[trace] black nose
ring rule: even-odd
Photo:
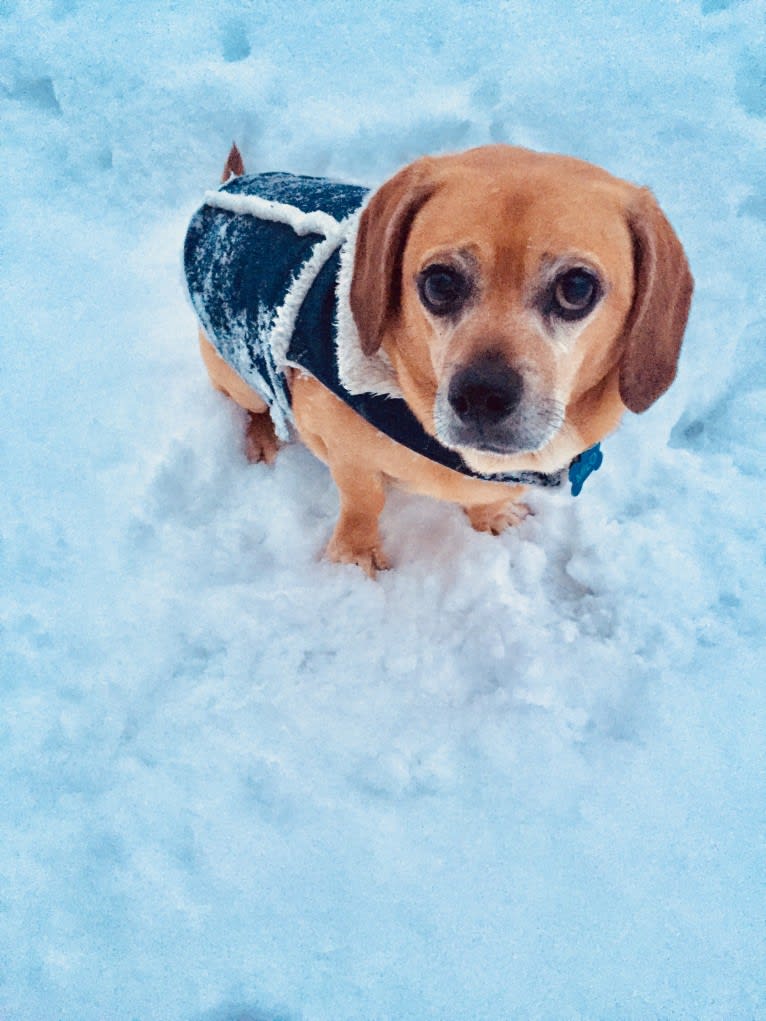
[[[522,376],[501,359],[492,358],[478,361],[456,372],[449,385],[448,400],[456,415],[464,422],[478,422],[494,425],[509,415],[520,403],[523,387]]]

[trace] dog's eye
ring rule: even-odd
[[[589,271],[582,268],[574,268],[564,273],[555,281],[552,294],[551,311],[557,316],[566,320],[573,320],[583,317],[592,309],[599,295],[599,287],[597,278]]]
[[[464,303],[470,291],[470,285],[467,279],[459,272],[451,267],[443,265],[433,265],[422,271],[418,278],[418,288],[421,299],[426,309],[437,315],[447,315],[458,311]]]

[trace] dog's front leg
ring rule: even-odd
[[[529,507],[518,499],[524,493],[524,487],[519,486],[513,491],[511,496],[493,503],[468,506],[463,508],[474,530],[500,535],[507,528],[517,525],[527,517],[531,512]]]
[[[378,523],[379,516],[385,503],[385,487],[383,477],[378,473],[367,472],[354,465],[330,463],[330,470],[339,491],[340,501],[340,514],[333,534],[325,551],[325,557],[333,562],[357,564],[371,578],[375,577],[377,570],[389,569],[390,563],[382,551]]]

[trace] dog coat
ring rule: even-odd
[[[218,190],[205,194],[205,203],[192,218],[185,240],[184,261],[190,297],[206,335],[219,354],[267,404],[279,438],[289,439],[292,423],[291,398],[285,374],[289,367],[309,373],[385,435],[445,467],[482,480],[550,487],[561,485],[566,470],[551,474],[529,471],[485,475],[469,468],[458,454],[427,433],[404,400],[385,352],[364,355],[349,303],[358,217],[368,192],[364,187],[275,172],[233,178]],[[601,463],[597,446],[576,458],[569,469],[575,496],[586,476]]]

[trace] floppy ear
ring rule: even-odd
[[[675,377],[680,348],[688,316],[693,288],[693,281],[681,243],[649,190],[642,189],[628,216],[633,241],[635,286],[633,303],[625,328],[623,353],[620,365],[619,388],[622,401],[632,412],[643,412],[667,390]]]
[[[431,161],[425,158],[407,166],[388,181],[372,196],[361,216],[356,240],[353,273],[350,290],[350,307],[365,355],[372,355],[380,346],[385,328],[400,307],[401,297],[402,256],[415,215],[435,190],[430,177]]]

